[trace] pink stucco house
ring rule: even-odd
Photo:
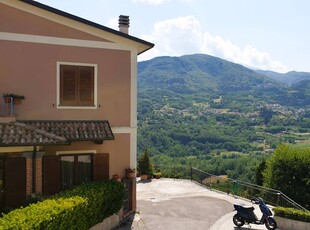
[[[27,197],[32,194],[50,195],[79,184],[94,180],[111,179],[113,174],[117,174],[124,178],[126,168],[136,168],[137,114],[137,56],[153,47],[153,44],[128,34],[129,18],[125,16],[120,16],[119,24],[120,32],[31,0],[0,0],[0,94],[16,94],[26,96],[22,103],[6,102],[0,97],[0,208],[15,208],[24,204]],[[135,182],[130,180],[127,184],[129,189],[125,210],[129,212],[136,209],[135,190]]]

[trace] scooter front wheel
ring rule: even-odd
[[[275,220],[273,219],[275,218],[269,217],[266,219],[265,225],[268,230],[275,230],[277,228],[277,224]]]
[[[237,214],[236,213],[233,217],[233,222],[236,226],[240,227],[244,225],[245,223],[244,219],[239,215]]]

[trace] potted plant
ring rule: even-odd
[[[136,175],[136,173],[135,169],[127,168],[126,167],[125,172],[126,178],[131,180],[135,179]]]
[[[3,93],[3,97],[5,101],[5,103],[11,103],[11,100],[13,100],[13,103],[16,104],[21,104],[23,99],[24,100],[25,100],[25,96],[16,94],[8,93],[4,94]]]
[[[154,178],[159,179],[161,178],[161,172],[154,172],[153,175]]]
[[[159,165],[155,164],[154,167],[153,178],[160,179],[161,177],[161,171]]]
[[[121,178],[117,173],[112,175],[112,180],[119,181],[120,183]]]
[[[140,179],[143,180],[148,180],[146,179],[150,176],[152,169],[151,171],[151,166],[149,154],[147,149],[146,148],[143,154],[142,154],[138,160],[138,165],[137,169],[140,175]]]

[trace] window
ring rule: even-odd
[[[60,107],[95,107],[96,105],[96,72],[96,65],[83,65],[59,64],[59,74],[58,85],[59,83],[58,103]]]
[[[76,185],[87,183],[91,181],[105,180],[109,179],[109,153],[100,153],[92,154],[95,152],[93,150],[89,151],[86,150],[80,151],[73,150],[75,151],[63,151],[55,155],[47,155],[43,156],[43,195],[52,195],[57,193],[61,190],[65,190],[73,187]]]
[[[90,182],[92,178],[91,177],[92,172],[91,169],[91,155],[64,155],[66,156],[61,156],[60,161],[61,159],[61,186],[62,190],[65,190],[74,186]]]

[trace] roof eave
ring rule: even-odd
[[[154,44],[136,37],[130,35],[110,28],[94,22],[88,20],[69,13],[60,10],[41,3],[36,1],[30,0],[19,0],[25,3],[56,14],[65,17],[79,22],[96,28],[122,37],[138,43],[142,44],[147,47],[146,48],[138,51],[138,55],[154,47]]]
[[[47,146],[64,145],[71,145],[71,143],[69,142],[64,142],[62,143],[37,143],[25,144],[19,143],[5,144],[1,143],[0,146],[1,147],[21,147],[38,146]]]

